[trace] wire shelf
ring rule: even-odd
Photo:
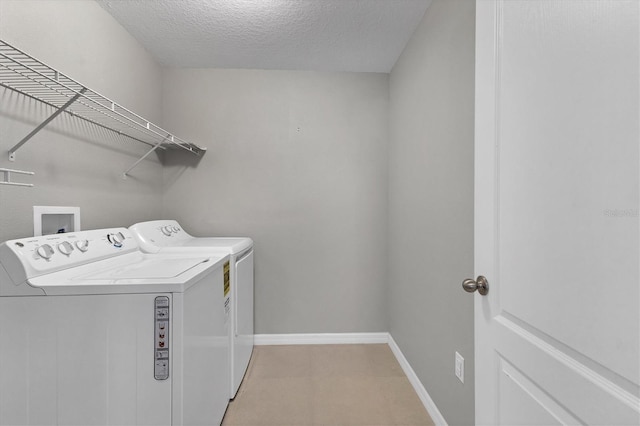
[[[118,104],[81,84],[60,72],[0,39],[0,85],[48,105],[57,109],[55,113],[22,140],[10,152],[10,156],[32,136],[60,113],[64,112],[139,142],[152,146],[152,150],[171,148],[183,149],[199,156],[207,149],[183,140]]]

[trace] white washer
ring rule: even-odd
[[[11,240],[0,245],[0,405],[0,425],[40,424],[185,425],[220,425],[228,402],[228,331],[224,323],[224,264],[229,261],[227,255],[213,256],[147,255],[139,251],[136,240],[125,227]]]
[[[187,233],[176,220],[160,220],[138,223],[129,228],[137,239],[141,249],[147,253],[188,253],[206,256],[227,252],[230,256],[230,278],[231,286],[229,306],[230,322],[230,399],[234,398],[244,377],[252,354],[254,343],[254,276],[253,241],[249,238],[194,237]]]

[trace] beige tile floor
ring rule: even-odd
[[[280,426],[331,425],[403,426],[434,425],[387,344],[370,344],[366,345],[310,345],[288,346],[256,346],[247,373],[235,399],[229,404],[222,426],[242,426],[275,425]]]

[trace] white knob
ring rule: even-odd
[[[67,241],[63,241],[57,245],[58,250],[63,254],[67,256],[69,256],[74,249],[72,244]]]
[[[50,259],[54,252],[53,248],[48,244],[44,244],[37,248],[37,254],[41,257],[47,260]]]
[[[124,238],[123,238],[122,233],[115,234],[111,233],[107,235],[108,242],[109,241],[114,247],[118,248],[122,247],[122,242]]]
[[[179,230],[176,226],[172,226],[172,232],[177,233]]]
[[[172,232],[170,226],[165,226],[161,228],[162,231],[166,236],[170,236]]]
[[[81,241],[76,241],[75,246],[82,252],[86,252],[88,249],[89,241],[87,240],[79,240]]]
[[[119,233],[115,234],[115,240],[120,243],[123,243],[125,239],[125,237],[123,233],[121,232],[117,232]]]
[[[112,243],[114,247],[122,247],[123,238],[121,238],[122,233],[117,233],[119,234],[112,234],[111,239]]]

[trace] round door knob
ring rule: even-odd
[[[44,244],[39,247],[36,249],[38,255],[43,258],[47,260],[51,258],[54,253],[54,251],[52,247],[48,244]]]
[[[489,287],[488,280],[483,276],[478,276],[477,280],[469,279],[465,279],[462,284],[463,289],[468,292],[472,293],[477,290],[481,295],[485,295],[489,292]]]

